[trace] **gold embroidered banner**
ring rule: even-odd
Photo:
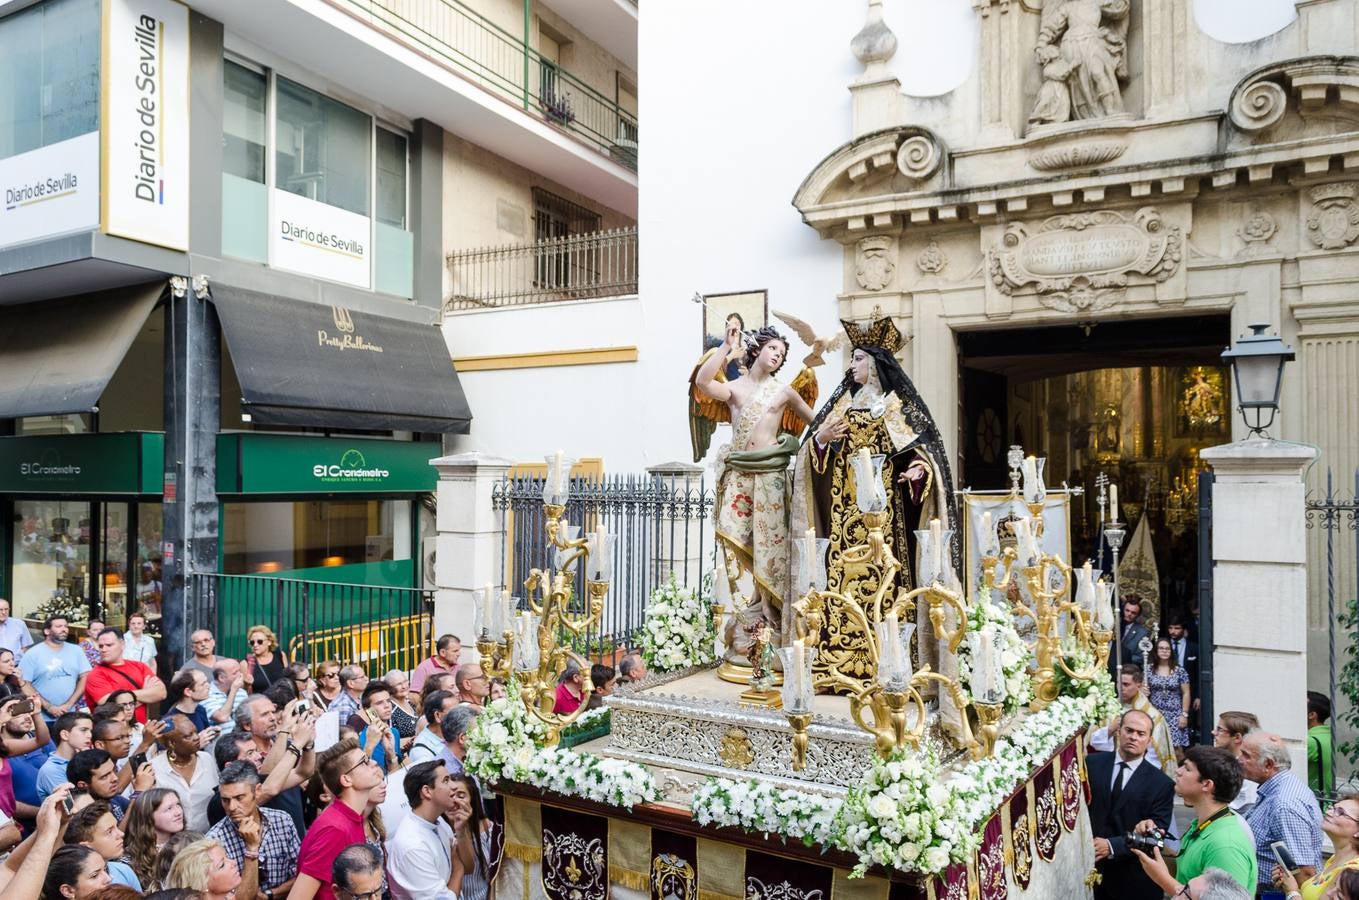
[[[544,804],[541,808],[542,886],[548,900],[607,900],[609,889],[607,866],[608,850],[608,819]]]
[[[1038,857],[1050,863],[1054,859],[1057,843],[1061,834],[1061,826],[1059,820],[1055,761],[1050,761],[1037,771],[1032,781],[1035,813],[1034,834],[1034,843]]]
[[[747,850],[745,856],[745,895],[748,900],[830,900],[833,883],[832,869],[828,866]]]
[[[1014,880],[1022,890],[1027,890],[1032,879],[1033,861],[1032,836],[1034,818],[1033,814],[1032,783],[1028,782],[1014,794],[1009,801],[1010,825],[1008,837]]]
[[[1068,833],[1076,827],[1081,808],[1083,790],[1080,765],[1076,742],[1071,742],[1060,751],[1057,757],[1060,773],[1061,824]]]
[[[616,818],[609,818],[608,823],[609,867],[609,881],[613,884],[639,891],[646,891],[650,880],[651,846],[651,827]]]
[[[530,862],[538,862],[541,858],[541,805],[537,802],[524,800],[508,795],[503,795],[504,810],[505,843],[504,854],[507,858]]]
[[[1005,867],[1005,844],[1001,814],[998,812],[992,816],[983,828],[981,841],[976,854],[977,885],[979,900],[1004,900],[1008,891]]]
[[[651,829],[650,841],[649,887],[651,900],[698,900],[699,893],[697,840],[692,836],[680,834],[659,829]]]
[[[697,848],[699,885],[699,900],[745,900],[744,886],[745,850],[741,847],[699,837],[696,841]]]

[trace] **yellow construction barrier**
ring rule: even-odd
[[[413,670],[422,660],[434,654],[435,646],[431,615],[405,616],[376,622],[330,628],[291,638],[288,645],[289,659],[309,659],[313,665],[330,659],[362,666],[370,677],[382,677],[390,669]]]

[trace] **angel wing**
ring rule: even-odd
[[[773,315],[788,325],[804,344],[811,346],[816,342],[817,336],[814,329],[804,321],[788,313],[776,310],[772,310]]]
[[[814,409],[818,394],[818,383],[814,373],[810,367],[804,367],[789,385],[809,406]],[[809,423],[805,422],[789,407],[785,407],[781,422],[781,430],[796,435],[801,435]]]
[[[730,411],[727,404],[706,395],[696,385],[696,375],[705,362],[715,353],[722,353],[725,349],[725,345],[720,345],[706,352],[695,365],[688,380],[689,420],[694,463],[699,463],[706,456],[715,427],[721,423],[730,422]],[[727,380],[724,370],[719,369],[715,377],[716,381],[723,382]]]

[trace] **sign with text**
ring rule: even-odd
[[[15,436],[0,438],[0,493],[28,495],[104,495],[132,496],[161,494],[164,460],[164,435],[159,433],[128,433]]]
[[[3,194],[0,210],[0,248],[50,236],[97,228],[99,223],[99,133],[90,133],[0,160],[0,190]]]
[[[246,434],[219,434],[217,442],[218,453],[217,490],[222,495],[266,494],[287,495],[362,493],[369,494],[426,493],[435,489],[438,475],[428,461],[441,455],[438,441],[420,442],[356,438],[328,438]]]
[[[189,65],[187,8],[173,0],[104,0],[102,131],[106,179],[103,210],[104,230],[111,234],[179,250],[188,250],[189,168]]]
[[[370,240],[371,222],[369,218],[286,191],[275,189],[272,193],[270,232],[270,266],[366,288],[370,288]]]

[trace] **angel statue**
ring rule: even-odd
[[[912,590],[915,585],[915,532],[937,517],[946,529],[957,531],[952,479],[940,435],[929,410],[894,356],[904,342],[891,317],[883,317],[866,326],[842,321],[852,349],[850,369],[812,422],[794,469],[792,528],[795,535],[813,527],[817,536],[829,539],[827,591],[850,595],[867,608],[881,581],[871,565],[842,566],[839,559],[847,548],[867,541],[868,532],[855,499],[851,460],[860,447],[886,457],[881,473],[889,500],[884,535],[887,545],[902,564],[897,590]],[[865,635],[839,607],[828,607],[814,668],[819,672],[834,672],[862,685],[875,677]],[[957,539],[950,549],[953,571],[958,569]],[[932,632],[925,617],[917,633],[926,639]]]
[[[744,338],[739,326],[729,320],[725,344],[708,352],[690,377],[690,421],[696,462],[705,455],[715,422],[734,422],[731,442],[721,448],[716,462],[717,478],[714,512],[716,538],[727,563],[721,566],[736,598],[735,586],[742,570],[751,574],[754,586],[746,606],[726,621],[724,637],[728,662],[743,667],[750,639],[747,629],[762,617],[776,637],[781,636],[782,610],[789,586],[788,465],[798,449],[797,435],[811,418],[817,392],[814,374],[805,368],[789,387],[774,377],[785,361],[789,341],[772,327],[761,328],[745,339],[744,374],[728,382],[723,371],[724,361]]]

